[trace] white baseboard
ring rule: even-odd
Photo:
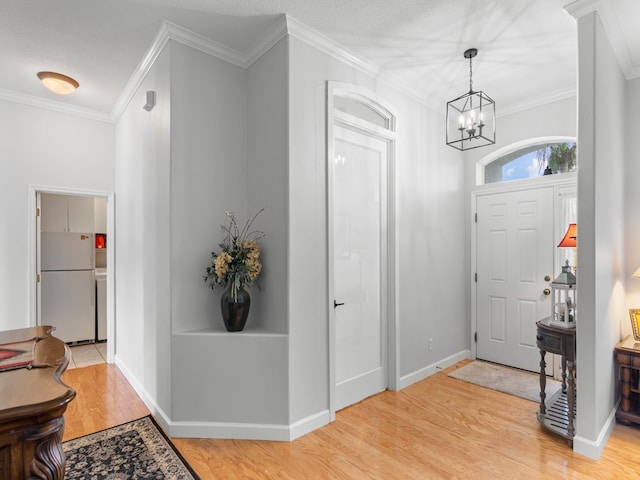
[[[401,377],[398,386],[398,390],[401,390],[438,372],[438,371],[453,365],[462,360],[471,358],[471,350],[464,350],[443,359],[435,363],[422,368],[405,376]]]
[[[279,441],[291,441],[327,424],[330,423],[330,415],[328,410],[317,413],[289,425],[240,423],[185,421],[173,421],[157,404],[128,368],[116,357],[116,364],[136,392],[169,436],[180,438],[206,438],[260,440]]]
[[[599,459],[614,428],[616,423],[615,415],[619,401],[618,401],[609,415],[604,425],[595,441],[576,435],[573,441],[573,450],[578,453],[592,459],[597,460]]]
[[[329,411],[324,411],[290,425],[210,422],[171,421],[166,428],[170,436],[184,438],[211,438],[280,441],[291,441],[329,423]]]

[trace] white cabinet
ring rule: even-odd
[[[68,218],[67,197],[63,195],[47,194],[41,194],[41,230],[45,232],[68,232]]]
[[[94,232],[94,203],[93,198],[89,197],[73,196],[68,196],[68,220],[69,232]]]
[[[95,233],[107,233],[107,221],[106,217],[107,205],[107,199],[102,197],[96,197],[94,200],[94,207]]]
[[[86,197],[69,195],[47,194],[43,193],[41,196],[41,230],[44,232],[94,232],[94,199],[91,197]]]

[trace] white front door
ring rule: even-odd
[[[336,351],[335,366],[335,409],[338,410],[387,389],[386,360],[386,313],[387,229],[387,143],[364,134],[335,125],[334,130],[334,148],[332,197],[334,314]]]
[[[539,371],[539,351],[536,344],[536,322],[550,315],[550,301],[545,293],[553,274],[553,256],[554,252],[553,225],[554,220],[553,199],[553,186],[512,192],[481,195],[476,199],[477,217],[476,266],[477,272],[477,358],[532,371]]]

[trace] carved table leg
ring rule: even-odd
[[[63,480],[65,476],[65,467],[66,459],[62,447],[62,440],[64,429],[64,420],[62,416],[50,421],[36,430],[25,435],[25,440],[35,443],[35,447],[33,453],[33,457],[31,461],[30,468],[33,478],[45,480]]]
[[[631,407],[631,369],[623,367],[621,369],[621,399],[620,408],[622,412],[629,412]]]
[[[540,413],[545,415],[546,411],[546,407],[545,403],[546,397],[546,366],[545,357],[546,351],[541,349],[540,352],[540,381],[539,379],[540,385]]]
[[[575,398],[575,365],[573,361],[568,362],[568,387],[567,391],[568,419],[568,424],[567,433],[569,437],[573,438],[575,434],[574,420]]]

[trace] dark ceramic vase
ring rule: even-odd
[[[223,293],[221,297],[221,309],[224,322],[227,331],[232,332],[242,331],[244,329],[249,312],[250,306],[250,294],[242,287],[239,288],[235,300],[233,297],[231,290],[231,285]]]

